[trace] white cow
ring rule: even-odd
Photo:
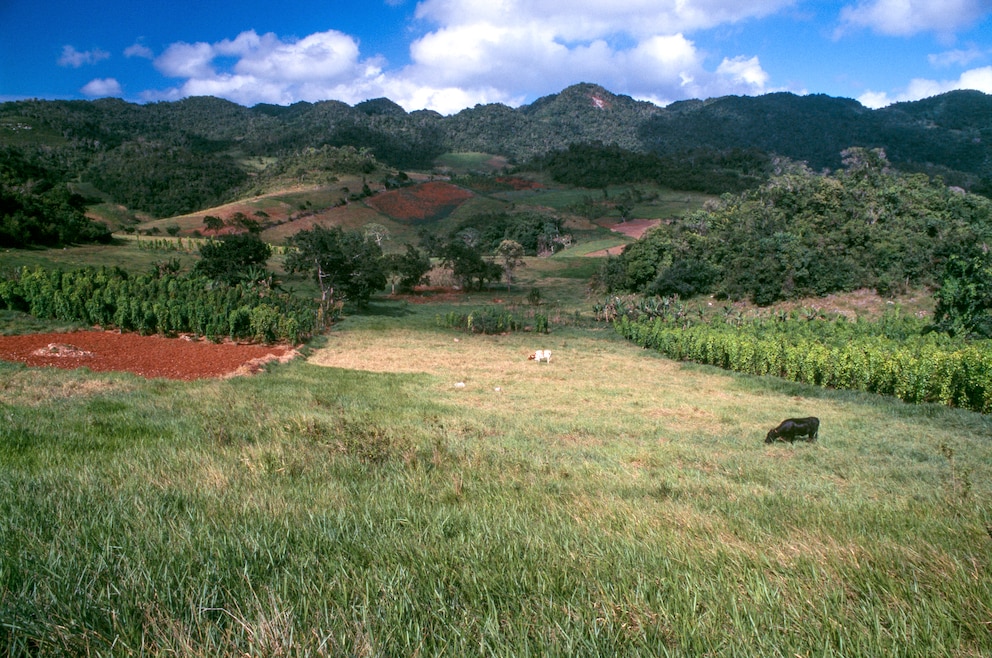
[[[528,357],[529,360],[533,360],[537,362],[544,361],[550,363],[552,354],[550,350],[546,350],[538,349]]]

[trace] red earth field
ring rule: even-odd
[[[31,366],[48,366],[69,369],[84,367],[94,371],[127,371],[143,377],[190,380],[252,374],[271,361],[287,361],[296,355],[294,348],[284,345],[267,345],[220,343],[184,338],[172,338],[106,331],[78,331],[80,332],[0,336],[0,360],[26,363]]]
[[[367,199],[366,204],[396,220],[414,222],[436,218],[450,211],[473,196],[469,191],[446,182],[434,181],[418,185],[381,193]]]

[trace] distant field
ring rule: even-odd
[[[490,154],[473,152],[463,152],[459,153],[447,153],[438,158],[436,165],[441,168],[446,168],[457,174],[473,172],[480,172],[487,173],[501,169],[507,165],[507,161],[505,157]]]
[[[563,188],[551,186],[544,189],[501,192],[493,196],[519,204],[532,205],[541,205],[561,210],[579,207],[588,202],[595,204],[600,210],[600,216],[619,219],[619,214],[612,205],[620,202],[631,203],[631,218],[640,219],[654,219],[680,216],[697,209],[701,209],[706,200],[714,198],[710,195],[691,192],[675,191],[652,185],[633,185],[629,186],[612,186],[607,188],[605,196],[603,189]],[[624,195],[635,189],[641,194],[641,201],[629,202]]]
[[[272,224],[262,234],[264,240],[283,245],[293,234],[317,224],[359,230],[369,223],[379,223],[389,229],[391,240],[384,246],[388,250],[398,250],[405,243],[417,244],[419,230],[427,225],[442,233],[451,229],[460,220],[473,215],[533,207],[541,212],[556,211],[569,221],[569,229],[577,239],[576,247],[588,253],[625,244],[627,240],[618,236],[612,238],[591,220],[605,226],[621,219],[614,205],[622,201],[632,188],[616,186],[604,191],[552,186],[489,194],[439,196],[441,188],[464,191],[447,183],[435,181],[389,191],[381,191],[371,198],[342,203],[362,186],[361,180],[353,177],[343,179],[334,185],[277,191],[187,215],[141,222],[136,227],[139,232],[157,231],[156,236],[165,236],[171,230],[185,236],[195,232],[206,233],[204,218],[211,214],[231,224],[237,212],[263,224]],[[678,216],[699,208],[710,197],[693,193],[675,192],[654,186],[637,186],[641,201],[631,206],[630,218],[656,219]],[[115,228],[129,223],[126,212],[120,208],[106,205],[94,209],[94,214],[102,217]],[[446,160],[467,170],[491,157],[484,154],[452,154]],[[583,203],[595,202],[591,215],[578,214]],[[585,244],[591,241],[600,244],[593,250]]]
[[[145,272],[151,269],[156,261],[177,258],[183,266],[190,267],[198,257],[197,253],[178,249],[179,243],[177,239],[164,235],[154,237],[120,236],[114,246],[92,245],[76,246],[53,250],[5,250],[0,255],[3,269],[41,266],[47,268],[72,268],[90,266],[119,266],[126,270],[136,272]],[[187,239],[184,244],[188,248],[192,243]],[[150,248],[156,244],[159,248]]]

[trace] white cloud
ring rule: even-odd
[[[867,107],[876,108],[883,107],[892,103],[919,100],[951,91],[966,89],[981,91],[988,94],[992,94],[992,65],[966,71],[956,80],[945,80],[941,81],[919,78],[911,80],[908,86],[903,90],[891,96],[885,92],[868,91],[857,99]]]
[[[966,49],[957,49],[935,54],[928,55],[928,62],[933,66],[937,68],[962,67],[970,64],[987,56],[987,52],[975,46],[972,46]]]
[[[570,0],[424,0],[417,5],[416,17],[430,28],[410,44],[410,64],[391,70],[382,58],[363,58],[356,38],[333,30],[292,39],[249,31],[216,43],[173,43],[153,61],[162,75],[182,80],[172,89],[145,92],[145,100],[170,99],[196,94],[217,95],[248,105],[264,102],[283,104],[332,98],[351,103],[384,95],[409,110],[427,108],[448,114],[478,103],[520,104],[579,82],[597,82],[616,92],[663,103],[682,98],[735,94],[759,94],[768,91],[769,77],[754,54],[732,53],[718,61],[687,36],[690,32],[766,16],[795,4],[798,0],[628,0]],[[136,45],[128,50],[138,57],[147,53]]]
[[[118,97],[122,95],[122,90],[121,86],[117,80],[113,78],[104,78],[102,79],[94,79],[81,88],[81,92],[85,95],[93,98],[100,97]]]
[[[154,53],[151,49],[144,45],[139,43],[135,43],[124,50],[124,55],[129,58],[136,57],[147,59],[154,59]]]
[[[102,60],[109,58],[110,54],[99,49],[95,49],[90,51],[78,51],[71,45],[65,45],[57,65],[66,67],[79,68],[85,65],[94,64]]]
[[[219,55],[211,44],[203,43],[190,44],[183,42],[178,42],[169,46],[154,62],[155,67],[164,75],[168,77],[196,79],[210,78],[218,75],[213,66],[213,60]]]
[[[245,31],[235,38],[214,43],[173,43],[153,63],[164,76],[185,79],[179,86],[162,91],[148,91],[142,95],[145,100],[175,99],[196,95],[210,95],[223,97],[249,106],[262,102],[286,104],[302,100],[314,101],[332,98],[354,103],[369,98],[368,94],[378,92],[377,82],[381,77],[381,63],[374,59],[361,60],[357,42],[350,36],[334,31],[316,33],[299,40],[284,40],[271,33],[259,35],[253,31]],[[230,57],[235,60],[232,66],[225,62]]]
[[[747,3],[736,0],[613,0],[606,2],[598,0],[487,0],[424,0],[417,6],[417,17],[444,26],[453,26],[488,23],[515,29],[521,26],[543,25],[552,27],[563,40],[587,40],[618,33],[630,34],[639,40],[653,36],[692,31],[769,15],[795,4],[797,0],[753,0]]]
[[[337,80],[345,76],[351,76],[359,60],[358,44],[350,37],[339,32],[330,31],[310,35],[296,42],[282,42],[274,34],[267,34],[256,40],[247,39],[242,44],[232,43],[230,49],[225,49],[226,44],[221,44],[220,50],[226,55],[236,55],[241,57],[234,69],[237,73],[267,80],[284,80],[290,82],[300,82],[322,80]]]
[[[729,93],[755,94],[767,91],[768,76],[756,57],[739,56],[725,59],[714,71],[706,70],[706,54],[682,33],[649,35],[627,48],[611,46],[609,33],[602,32],[595,38],[579,42],[567,42],[559,24],[542,21],[525,22],[517,15],[515,26],[484,22],[450,26],[427,34],[411,45],[411,65],[401,73],[404,78],[428,86],[439,81],[460,88],[487,90],[488,102],[498,100],[491,97],[491,90],[512,89],[531,98],[556,91],[576,82],[593,81],[617,91],[663,104],[687,96],[704,97]]]
[[[949,38],[959,31],[970,27],[992,12],[992,4],[987,0],[889,0],[861,0],[858,4],[845,6],[841,12],[841,31],[851,28],[867,28],[877,33],[889,36],[910,36],[924,32],[933,32],[943,37]]]

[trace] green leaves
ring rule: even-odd
[[[949,256],[970,254],[976,244],[992,241],[992,200],[951,190],[920,175],[901,175],[888,170],[882,153],[852,148],[847,153],[851,170],[823,176],[801,168],[778,176],[760,188],[735,196],[725,196],[718,205],[660,226],[626,248],[618,263],[608,263],[601,278],[614,290],[689,295],[710,293],[767,305],[776,301],[870,287],[885,295],[912,287],[938,285],[941,265]]]
[[[271,247],[260,239],[256,232],[223,236],[218,240],[206,241],[200,248],[200,258],[195,267],[195,271],[207,277],[232,285],[242,281],[257,281],[266,277],[264,266],[272,252]]]
[[[122,330],[164,334],[190,333],[211,338],[251,339],[266,342],[286,341],[297,343],[318,331],[316,308],[312,302],[284,295],[277,295],[246,285],[223,286],[201,276],[155,275],[128,276],[120,270],[87,268],[66,272],[24,268],[8,279],[0,282],[0,307],[27,311],[36,317],[82,322],[91,325],[117,328]]]
[[[992,411],[992,355],[986,342],[970,343],[949,340],[937,334],[918,335],[923,323],[917,323],[917,336],[906,336],[902,326],[912,321],[884,320],[876,323],[793,319],[772,323],[757,321],[732,325],[722,322],[679,327],[663,318],[636,321],[623,316],[615,324],[616,331],[643,347],[655,349],[674,359],[697,362],[749,374],[774,376],[812,385],[869,392],[894,397],[910,403],[937,403],[985,413]]]
[[[343,231],[340,227],[326,228],[318,225],[311,229],[298,232],[290,240],[290,244],[296,249],[287,256],[286,267],[289,272],[308,272],[314,275],[322,290],[322,302],[325,306],[345,300],[363,306],[367,304],[372,294],[386,286],[386,264],[383,258],[381,247],[374,241],[366,240],[360,233]]]
[[[992,338],[992,260],[988,253],[981,253],[970,258],[952,257],[946,264],[942,286],[934,295],[937,302],[935,310],[935,329],[956,335]]]

